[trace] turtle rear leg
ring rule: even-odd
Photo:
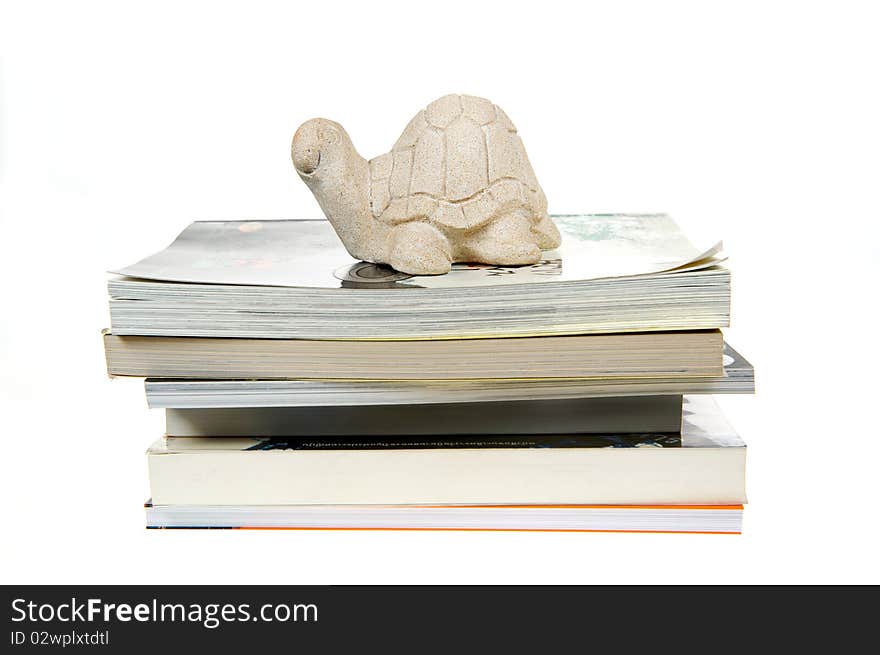
[[[450,246],[445,236],[432,226],[422,222],[411,222],[395,226],[391,232],[388,264],[398,271],[415,275],[435,275],[448,273],[452,263]]]
[[[541,220],[531,228],[535,236],[538,246],[543,250],[548,250],[556,248],[561,244],[561,236],[557,227],[551,218],[546,213]]]
[[[536,237],[531,228],[531,222],[527,213],[521,210],[517,210],[499,216],[474,234],[467,242],[467,253],[472,260],[483,263],[501,265],[521,265],[538,263],[541,256],[541,249],[536,242]]]

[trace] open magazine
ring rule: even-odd
[[[698,247],[691,243],[672,219],[664,214],[604,214],[553,216],[564,238],[561,247],[544,253],[543,261],[530,266],[509,267],[478,264],[455,264],[449,274],[438,276],[408,276],[386,266],[354,261],[343,247],[329,222],[325,220],[201,221],[192,223],[165,249],[134,264],[111,272],[129,277],[161,281],[237,285],[326,288],[373,285],[406,287],[453,288],[547,282],[561,282],[695,270],[710,267],[722,261],[721,242],[705,247]]]

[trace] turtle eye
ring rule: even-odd
[[[322,141],[328,145],[333,145],[339,142],[339,136],[338,131],[330,127],[326,127],[322,132]]]

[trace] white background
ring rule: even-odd
[[[532,2],[306,3],[2,3],[0,33],[0,264],[2,271],[0,358],[2,521],[0,572],[3,583],[257,583],[878,582],[878,364],[876,336],[880,150],[879,18],[869,2],[581,3]],[[146,531],[140,506],[148,495],[144,449],[163,429],[160,413],[147,411],[140,381],[107,380],[99,331],[108,324],[104,270],[131,262],[164,246],[192,219],[318,217],[319,208],[289,162],[289,140],[300,121],[321,114],[344,124],[364,156],[386,152],[411,116],[431,100],[450,91],[486,96],[503,107],[518,126],[553,212],[669,211],[685,225],[724,237],[734,275],[733,324],[726,335],[758,368],[758,396],[721,399],[730,417],[750,445],[745,533],[740,537],[600,534]]]

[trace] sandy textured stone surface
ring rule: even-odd
[[[390,152],[368,161],[357,153],[347,133],[339,124],[319,117],[302,124],[294,136],[291,151],[294,167],[313,193],[351,256],[367,261],[388,264],[400,271],[412,274],[442,274],[448,272],[452,263],[464,261],[503,265],[533,264],[540,260],[542,250],[557,248],[562,237],[547,214],[547,203],[514,125],[501,109],[484,98],[449,94],[432,103],[410,121]]]

